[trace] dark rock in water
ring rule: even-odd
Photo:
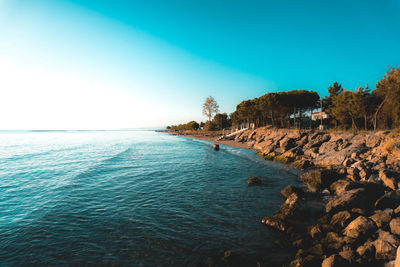
[[[314,191],[320,191],[330,186],[333,182],[337,180],[338,176],[337,173],[331,170],[321,169],[315,169],[317,170],[312,170],[305,173],[301,176],[301,179],[306,186],[311,190]]]
[[[251,177],[247,179],[248,185],[258,185],[262,184],[262,182],[260,178],[256,177]]]
[[[304,195],[305,193],[305,187],[293,186],[290,185],[286,187],[280,192],[281,194],[284,198],[288,198],[291,194],[295,193],[299,195]]]
[[[267,225],[280,231],[284,231],[286,230],[286,226],[282,219],[277,216],[267,216],[262,219],[262,223]]]
[[[297,224],[302,224],[307,223],[306,219],[310,219],[316,216],[321,214],[324,210],[324,204],[321,200],[317,198],[313,199],[308,198],[308,199],[301,197],[296,193],[292,193],[286,200],[281,207],[279,212],[285,219]]]
[[[213,148],[215,152],[216,151],[219,151],[219,144],[214,144]]]

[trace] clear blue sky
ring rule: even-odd
[[[201,113],[201,105],[207,96],[212,95],[219,103],[221,111],[230,113],[241,100],[257,97],[268,92],[297,89],[313,90],[325,96],[327,87],[336,80],[349,90],[368,84],[372,90],[389,66],[397,67],[400,63],[400,0],[275,1],[169,0],[124,1],[118,0],[0,0],[0,129],[107,129],[161,126],[193,120],[205,120]]]

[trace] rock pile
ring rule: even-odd
[[[308,171],[301,176],[304,187],[287,187],[281,193],[285,200],[279,211],[274,215],[263,218],[261,222],[287,234],[287,240],[280,242],[298,248],[297,254],[289,266],[380,266],[395,259],[396,251],[400,244],[400,135],[388,132],[364,133],[360,134],[313,132],[303,132],[262,128],[243,132],[234,139],[239,142],[248,142],[266,159],[293,164]]]

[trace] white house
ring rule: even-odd
[[[321,120],[321,115],[322,117],[322,119],[327,119],[329,118],[329,114],[328,114],[325,112],[316,112],[311,114],[311,119],[315,121],[317,120]]]

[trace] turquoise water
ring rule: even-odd
[[[120,132],[0,132],[0,266],[31,265],[121,265],[144,266],[200,266],[217,263],[223,252],[229,250],[240,256],[241,264],[254,266],[259,262],[262,266],[280,261],[279,249],[273,244],[278,234],[259,223],[263,216],[273,214],[283,202],[278,193],[286,184],[295,184],[298,180],[298,171],[289,167],[262,160],[252,151],[222,146],[219,152],[212,151],[212,143],[148,131],[128,131]],[[257,175],[264,181],[262,186],[248,187],[246,178]]]

